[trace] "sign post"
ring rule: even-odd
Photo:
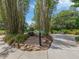
[[[39,45],[42,46],[42,42],[41,44],[42,41],[41,40],[41,31],[39,31]]]

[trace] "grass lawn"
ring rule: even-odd
[[[70,34],[79,35],[79,29],[62,29],[58,30],[52,30],[52,33],[56,34],[59,33]]]

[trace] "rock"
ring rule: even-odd
[[[26,48],[28,48],[26,49],[30,48],[29,44]]]
[[[38,45],[37,44],[34,48],[33,46],[33,51],[38,51],[42,48]]]
[[[15,47],[18,48],[20,48],[20,44],[19,46],[18,43],[15,43]]]
[[[20,47],[24,46],[24,44],[20,44],[19,43]]]
[[[51,41],[48,42],[51,43]]]
[[[34,47],[33,51],[39,51],[40,49],[41,48],[35,47]]]
[[[24,51],[30,48],[31,47],[26,44],[23,44],[23,47],[22,45],[20,49]]]
[[[29,51],[32,51],[34,49],[31,48],[29,48],[25,50]]]
[[[30,48],[34,48],[36,46],[32,45],[31,44]]]
[[[39,45],[37,45],[35,46],[40,48],[42,46]]]
[[[43,43],[46,43],[46,40],[42,40]]]
[[[25,50],[28,51],[32,51],[33,50],[31,45],[26,45]]]
[[[15,48],[15,43],[14,41],[11,45],[11,46]]]
[[[24,43],[24,47],[27,47],[29,45],[25,44]]]
[[[23,45],[20,49],[24,51],[25,51],[25,47]]]
[[[30,48],[30,46],[25,49],[28,51],[32,51],[33,49],[34,48]]]

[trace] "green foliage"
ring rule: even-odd
[[[29,36],[26,34],[19,34],[15,35],[11,34],[9,34],[4,37],[4,41],[10,45],[14,42],[17,43],[24,43],[27,39]]]
[[[36,28],[37,30],[41,30],[47,33],[49,33],[50,25],[51,18],[53,9],[55,4],[55,1],[53,0],[36,0],[35,10],[35,14],[33,19],[35,22]]]
[[[29,27],[27,23],[25,23],[24,26],[24,32],[28,32],[28,27]]]
[[[5,29],[4,22],[1,18],[0,20],[0,30],[4,30]]]
[[[44,31],[39,31],[41,32],[41,36],[45,36],[48,35],[48,32]]]
[[[75,7],[79,7],[79,0],[71,0],[76,3],[74,4],[76,5],[72,5]]]
[[[27,11],[28,13],[29,5],[30,0],[25,0],[23,1],[24,3],[24,7],[25,15]]]
[[[14,39],[15,35],[9,34],[10,35],[6,35],[4,38],[4,41],[10,45],[14,42]]]
[[[76,5],[71,5],[74,7],[79,7],[79,3],[74,4]]]
[[[0,27],[1,31],[2,29],[6,29],[4,27],[4,20],[6,16],[5,17],[5,13],[4,10],[5,12],[3,4],[3,0],[0,0]]]
[[[58,30],[52,30],[51,32],[55,34],[59,33],[68,34],[79,35],[79,29],[62,29]]]
[[[1,19],[5,21],[3,21],[5,24],[4,23],[5,27],[8,31],[6,31],[10,34],[15,34],[13,33],[17,34],[20,33],[24,33],[24,26],[25,20],[24,16],[27,12],[29,7],[29,1],[31,0],[0,0],[0,18],[3,18]],[[1,25],[3,23],[0,22]],[[3,25],[0,26],[1,27]]]
[[[29,36],[26,34],[18,34],[17,36],[16,34],[15,41],[18,43],[22,43],[26,41]]]
[[[33,27],[29,27],[28,31],[29,30],[30,31],[34,31],[34,28]]]
[[[64,11],[60,13],[56,16],[52,18],[51,27],[53,29],[72,29],[79,28],[79,22],[78,24],[79,18],[79,12],[71,11]]]
[[[79,36],[74,39],[78,42],[79,42]]]

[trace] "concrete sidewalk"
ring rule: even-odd
[[[60,38],[60,36],[57,35],[57,36],[53,36],[53,38],[55,38],[51,46],[48,50],[45,50],[45,51],[32,51],[32,52],[28,52],[28,51],[22,51],[15,48],[13,48],[6,51],[3,54],[0,54],[0,59],[79,59],[79,46],[72,46],[71,44],[66,43],[67,42],[71,43],[71,41],[75,42],[74,38],[73,40],[71,39],[69,40],[69,39],[65,39],[65,36],[63,36]],[[1,40],[0,42],[4,42],[2,41],[2,38],[0,38]],[[6,47],[6,45],[4,43],[3,46],[5,46]],[[0,49],[0,51],[4,51]],[[2,44],[0,45],[1,48]],[[70,38],[70,37],[67,37],[67,38]],[[56,39],[56,37],[58,38]],[[62,38],[63,40],[61,40]],[[57,48],[57,47],[59,47]],[[1,37],[1,36],[0,36]],[[64,38],[64,39],[63,38]]]
[[[75,48],[63,49],[64,50],[60,49],[51,49],[51,47],[48,51],[48,57],[49,55],[48,59],[79,59],[79,47],[76,48],[75,46]]]
[[[19,50],[17,50],[8,54],[5,58],[6,59],[79,59],[79,47],[73,47],[73,48],[59,49],[54,49],[50,48],[49,50],[45,51],[38,51],[36,52],[37,51],[30,52],[26,52],[28,51],[24,52]],[[0,57],[0,59],[1,59],[1,58]],[[3,59],[3,58],[2,57],[2,59]]]
[[[52,35],[53,39],[54,37],[53,42],[49,50],[48,51],[48,59],[79,59],[79,45],[78,47],[75,41],[75,36],[69,35],[58,34],[57,36],[57,34],[55,35],[56,34]]]
[[[6,59],[48,59],[47,56],[47,51],[39,51],[35,52],[37,51],[30,52],[26,52],[28,51],[24,52],[19,50],[15,51],[14,53],[10,53],[7,57]]]

